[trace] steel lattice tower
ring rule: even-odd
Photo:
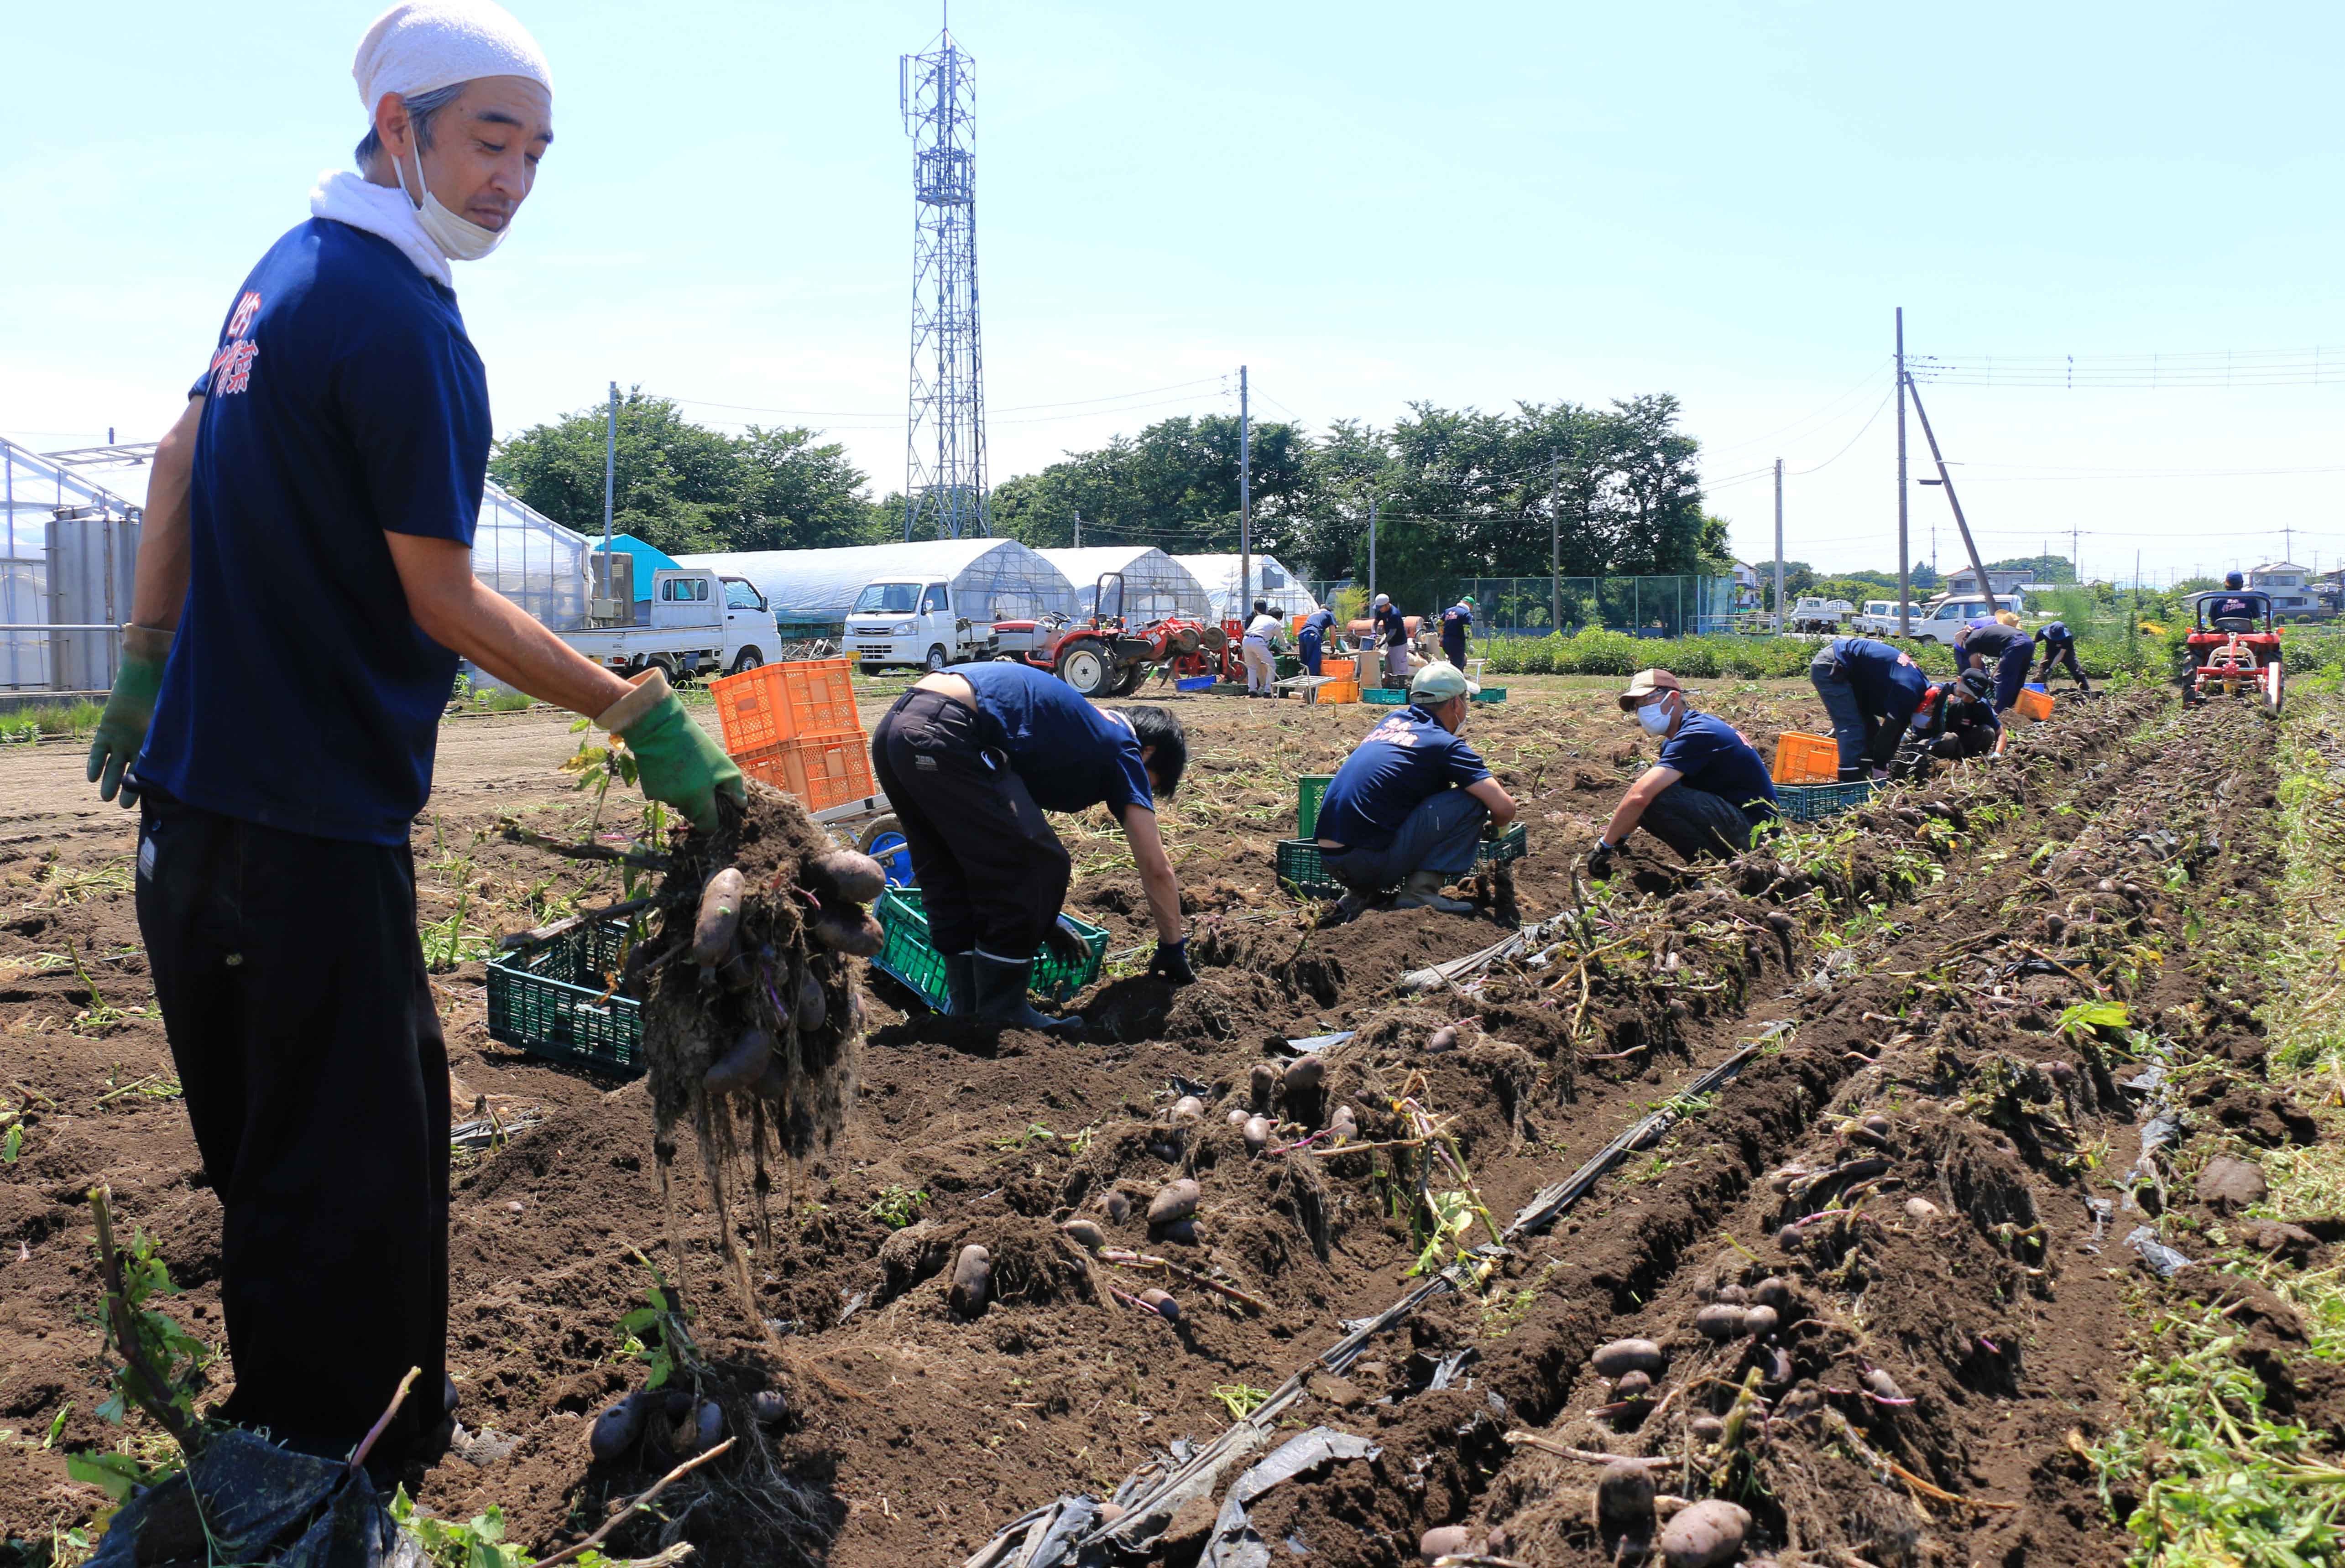
[[[926,53],[899,58],[899,106],[914,146],[915,262],[911,320],[905,538],[990,535],[978,284],[974,232],[973,61],[959,48],[947,27]]]

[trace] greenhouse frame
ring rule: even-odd
[[[1120,609],[1111,586],[1108,611],[1135,626],[1176,616],[1199,621],[1210,619],[1211,608],[1204,588],[1188,569],[1155,547],[1110,546],[1076,549],[1045,549],[1037,552],[1061,571],[1073,589],[1076,614],[1086,618],[1092,614],[1101,576],[1112,572],[1123,574],[1123,602]]]
[[[1075,614],[1073,588],[1057,566],[1018,541],[1000,538],[962,538],[815,550],[715,552],[678,556],[678,563],[746,579],[766,597],[784,636],[839,636],[848,614],[864,588],[874,582],[922,580],[947,583],[959,613],[975,623]]]
[[[1253,598],[1268,600],[1274,611],[1284,618],[1308,614],[1322,607],[1310,592],[1307,584],[1272,555],[1254,553],[1248,569]],[[1241,558],[1236,554],[1179,554],[1170,558],[1190,572],[1208,593],[1216,618],[1224,619],[1249,605],[1232,603],[1237,596]]]

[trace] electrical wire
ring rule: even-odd
[[[1705,454],[1713,456],[1736,451],[1772,440],[1788,431],[1814,421],[1821,421],[1850,399],[1857,395],[1882,369],[1893,366],[1893,357],[1883,355],[1868,367],[1863,378],[1826,404],[1775,430],[1745,440],[1704,449]]]
[[[1907,369],[1915,381],[1953,386],[2033,387],[2060,389],[2198,389],[2345,384],[2345,349],[2317,345],[2309,349],[2238,351],[2223,350],[2096,356],[1974,354],[1948,356],[1908,355]]]

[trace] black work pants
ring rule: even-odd
[[[445,1050],[418,938],[412,861],[409,847],[372,845],[273,830],[183,804],[149,788],[143,801],[136,902],[141,932],[204,1169],[224,1209],[220,1290],[236,1388],[221,1414],[315,1452],[347,1452],[381,1414],[411,1366],[421,1373],[377,1452],[396,1457],[444,1420],[450,1110]]]
[[[1743,810],[1726,797],[1678,782],[1669,786],[1649,802],[1637,824],[1671,847],[1687,863],[1706,856],[1728,858],[1750,848],[1753,838],[1752,824]]]
[[[875,729],[872,746],[875,777],[898,818],[923,898],[932,944],[940,954],[975,953],[1003,961],[1030,961],[1055,923],[1071,878],[1071,858],[1029,790],[1001,753],[980,744],[975,710],[942,693],[915,689],[898,701]]]
[[[2041,667],[2036,676],[2038,683],[2046,683],[2056,668],[2064,663],[2068,673],[2082,690],[2090,691],[2089,683],[2081,668],[2073,644],[2047,644]]]

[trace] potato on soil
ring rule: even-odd
[[[1649,1396],[1652,1384],[1651,1377],[1647,1372],[1633,1371],[1621,1376],[1615,1384],[1613,1391],[1614,1399],[1618,1401],[1626,1402],[1644,1400]]]
[[[884,932],[878,922],[864,910],[852,908],[827,908],[810,926],[815,939],[833,950],[853,956],[868,957],[879,953],[885,940]]]
[[[1194,1122],[1202,1119],[1205,1108],[1203,1100],[1194,1096],[1182,1096],[1172,1107],[1170,1116],[1172,1120],[1176,1123]]]
[[[1599,1347],[1590,1358],[1590,1366],[1598,1374],[1609,1379],[1616,1379],[1632,1371],[1646,1372],[1649,1376],[1659,1375],[1667,1366],[1667,1356],[1654,1341],[1643,1339],[1623,1339]]]
[[[1242,1136],[1250,1154],[1259,1155],[1265,1148],[1274,1129],[1274,1125],[1267,1117],[1257,1115],[1247,1119],[1242,1129]]]
[[[1503,1551],[1504,1531],[1488,1531],[1470,1525],[1458,1524],[1436,1527],[1425,1532],[1420,1540],[1419,1553],[1423,1563],[1431,1563],[1445,1556],[1467,1553],[1487,1554]]]
[[[723,1438],[723,1410],[716,1401],[705,1401],[698,1407],[692,1428],[685,1444],[687,1455],[702,1452],[713,1446]]]
[[[992,1267],[990,1250],[981,1245],[972,1243],[963,1247],[955,1262],[948,1302],[958,1314],[972,1317],[982,1311],[990,1297]]]
[[[1721,1341],[1741,1337],[1745,1331],[1745,1309],[1727,1304],[1713,1304],[1703,1308],[1696,1314],[1693,1323],[1695,1330],[1706,1338]]]
[[[1762,1305],[1742,1309],[1742,1330],[1745,1335],[1762,1338],[1774,1332],[1779,1323],[1779,1314],[1775,1309]]]
[[[1633,1462],[1616,1462],[1606,1466],[1598,1482],[1593,1520],[1600,1541],[1608,1547],[1623,1539],[1637,1541],[1649,1540],[1655,1527],[1655,1491],[1649,1466]]]
[[[703,893],[688,956],[691,961],[706,968],[720,964],[731,950],[743,907],[744,878],[738,868],[727,866],[708,879]]]
[[[1060,1228],[1062,1234],[1088,1251],[1096,1252],[1106,1245],[1106,1237],[1097,1225],[1088,1220],[1077,1219],[1066,1221]]]
[[[1146,1307],[1169,1321],[1178,1321],[1181,1314],[1177,1302],[1170,1293],[1159,1288],[1152,1288],[1142,1292],[1139,1299]]]
[[[1693,1503],[1674,1516],[1661,1533],[1657,1543],[1667,1568],[1718,1568],[1737,1562],[1751,1522],[1750,1514],[1739,1506],[1717,1498]]]
[[[1250,1098],[1252,1106],[1258,1110],[1267,1108],[1280,1077],[1277,1067],[1267,1062],[1257,1062],[1251,1070],[1249,1079]]]
[[[1193,1216],[1201,1199],[1201,1189],[1195,1180],[1184,1178],[1167,1184],[1156,1194],[1148,1209],[1147,1220],[1152,1229],[1160,1229]]]
[[[1902,1401],[1905,1396],[1894,1379],[1884,1370],[1873,1367],[1864,1374],[1863,1381],[1867,1388],[1879,1398]]]
[[[1316,1057],[1306,1056],[1290,1062],[1282,1073],[1281,1083],[1284,1092],[1289,1096],[1306,1094],[1317,1089],[1324,1081],[1325,1064]]]
[[[759,1426],[768,1428],[778,1425],[787,1418],[788,1406],[786,1397],[778,1391],[766,1390],[756,1393],[751,1399],[751,1411],[753,1419]]]
[[[589,1446],[592,1458],[600,1463],[612,1461],[634,1447],[644,1432],[649,1401],[642,1391],[629,1394],[597,1417],[590,1431]]]
[[[1130,1196],[1118,1189],[1111,1189],[1101,1197],[1100,1208],[1106,1214],[1112,1223],[1122,1224],[1129,1218],[1132,1205]]]
[[[1441,1054],[1456,1049],[1458,1044],[1458,1032],[1455,1026],[1445,1026],[1433,1033],[1426,1041],[1426,1049],[1429,1054]]]

